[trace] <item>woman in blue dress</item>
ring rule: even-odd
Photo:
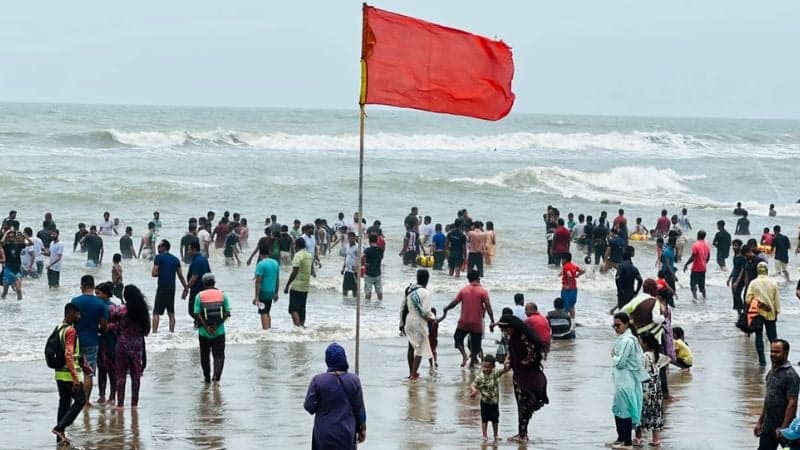
[[[615,441],[607,444],[609,448],[626,450],[632,449],[632,432],[634,427],[640,425],[643,401],[642,381],[648,380],[649,376],[643,367],[643,352],[637,339],[630,330],[630,318],[626,313],[621,312],[614,315],[614,322],[613,327],[617,335],[614,347],[611,354],[613,360],[612,375],[614,390],[612,409],[615,418],[617,437]]]

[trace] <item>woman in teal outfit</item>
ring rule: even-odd
[[[637,339],[630,330],[630,318],[625,312],[615,314],[613,328],[618,335],[611,355],[613,359],[612,375],[614,386],[614,397],[612,408],[616,423],[617,439],[606,446],[616,449],[632,449],[632,434],[633,428],[641,423],[641,414],[643,403],[642,381],[649,378],[643,367],[643,352]]]

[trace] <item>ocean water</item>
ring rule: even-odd
[[[498,123],[394,109],[367,108],[364,213],[369,222],[380,218],[389,246],[384,262],[385,301],[367,306],[362,321],[364,339],[396,336],[397,311],[404,286],[413,280],[413,270],[402,266],[397,255],[402,238],[402,220],[412,205],[441,224],[452,222],[458,209],[467,208],[474,219],[494,221],[499,239],[497,262],[487,270],[483,284],[492,292],[497,316],[516,291],[548,307],[560,286],[556,270],[546,267],[544,232],[541,215],[548,204],[569,212],[597,215],[605,209],[612,218],[622,206],[631,222],[636,216],[652,227],[662,207],[674,214],[686,206],[694,227],[713,231],[717,219],[735,220],[730,211],[738,200],[751,212],[751,232],[777,223],[794,239],[800,219],[798,172],[800,165],[800,121],[555,116],[515,114]],[[0,152],[6,161],[0,174],[1,209],[17,209],[21,223],[37,230],[45,211],[52,212],[68,247],[78,222],[96,223],[106,209],[139,237],[154,209],[162,212],[162,237],[172,240],[175,253],[189,217],[212,211],[239,211],[250,223],[251,245],[257,240],[264,217],[276,213],[281,223],[324,217],[332,223],[341,210],[349,219],[357,208],[358,110],[247,109],[47,104],[0,104]],[[318,277],[313,280],[307,330],[293,330],[284,311],[287,298],[275,306],[274,331],[262,333],[251,299],[252,269],[223,267],[221,255],[214,255],[211,262],[221,287],[231,294],[235,305],[232,341],[246,343],[260,340],[317,341],[354,337],[354,302],[341,300],[340,257],[326,256]],[[44,281],[26,281],[24,302],[6,300],[0,307],[1,361],[39,359],[41,341],[61,315],[59,305],[77,293],[80,274],[93,272],[99,281],[110,277],[110,265],[91,270],[83,267],[84,255],[67,253],[60,291],[47,291]],[[606,326],[606,309],[614,294],[613,275],[590,272],[580,280],[579,322],[585,326]],[[711,270],[708,283],[724,300],[694,311],[691,304],[678,318],[688,323],[727,319],[730,315],[723,272]],[[178,301],[179,335],[154,337],[152,350],[195,346],[194,335]],[[155,289],[148,262],[125,262],[125,282],[137,284],[152,295]],[[437,274],[431,282],[440,310],[465,281]],[[654,243],[638,243],[637,263],[645,277],[654,275]],[[106,238],[106,262],[118,248],[117,237]],[[769,203],[776,204],[777,218],[766,217]],[[443,323],[443,333],[452,332],[454,321]],[[787,313],[800,311],[790,303]]]
[[[652,228],[662,207],[674,214],[687,207],[694,228],[712,231],[720,218],[734,228],[733,207],[738,200],[750,211],[752,233],[779,223],[796,249],[800,213],[798,175],[800,164],[800,121],[557,116],[514,114],[496,123],[402,110],[367,108],[364,213],[369,222],[380,218],[388,244],[384,265],[384,301],[364,305],[361,316],[362,355],[361,368],[372,425],[366,448],[477,448],[478,410],[463,394],[471,375],[457,367],[457,354],[449,340],[457,321],[451,316],[440,326],[442,365],[439,375],[397,390],[405,371],[405,344],[396,331],[403,288],[414,279],[414,269],[402,266],[399,255],[403,219],[413,205],[436,223],[448,224],[463,207],[474,219],[494,221],[498,237],[497,257],[481,283],[490,290],[496,317],[518,291],[547,310],[561,286],[557,270],[547,267],[542,214],[548,204],[566,212],[592,214],[624,208],[631,223],[638,216]],[[161,237],[171,240],[175,253],[189,218],[210,210],[239,212],[250,221],[250,252],[266,216],[275,213],[282,224],[325,217],[331,224],[340,210],[349,219],[357,208],[358,110],[249,109],[45,104],[0,104],[0,211],[17,210],[21,224],[38,230],[45,211],[51,211],[69,248],[78,222],[97,223],[106,210],[140,236],[155,209],[161,212]],[[332,339],[345,342],[353,364],[355,308],[353,299],[341,299],[340,256],[325,256],[309,296],[307,330],[294,329],[286,311],[286,295],[273,308],[273,330],[262,332],[252,299],[253,267],[225,267],[220,253],[210,259],[219,286],[232,298],[233,314],[228,326],[229,357],[221,395],[196,388],[190,378],[197,375],[196,337],[181,301],[176,301],[177,332],[169,335],[164,317],[159,333],[148,338],[151,366],[144,375],[141,412],[130,417],[102,411],[85,415],[72,429],[88,448],[229,448],[261,442],[264,423],[250,424],[265,403],[274,404],[281,415],[270,414],[270,424],[288,420],[297,426],[275,442],[288,448],[307,447],[310,418],[298,407],[307,378],[319,369],[323,346]],[[713,267],[708,273],[708,301],[691,303],[687,276],[681,276],[673,323],[684,327],[698,363],[691,373],[671,377],[678,401],[668,408],[665,448],[753,448],[750,432],[763,396],[763,373],[756,368],[752,342],[734,328],[726,274]],[[579,279],[578,341],[556,346],[544,368],[551,381],[551,405],[539,412],[530,430],[538,448],[588,448],[612,438],[607,354],[613,343],[608,310],[615,302],[614,277],[586,265],[587,274]],[[46,337],[62,316],[62,305],[78,293],[79,276],[90,272],[99,281],[110,279],[110,258],[119,249],[117,236],[105,239],[105,266],[87,270],[84,254],[66,252],[60,290],[48,290],[44,280],[25,280],[23,302],[10,297],[0,302],[0,369],[13,375],[0,394],[8,400],[0,410],[0,420],[19,431],[20,439],[0,442],[2,448],[35,448],[48,442],[56,394],[40,356]],[[796,341],[800,304],[794,297],[794,284],[778,279],[783,305],[778,335]],[[148,261],[123,262],[125,283],[135,283],[152,298],[156,284]],[[466,281],[434,272],[429,288],[440,311]],[[635,262],[645,277],[655,276],[653,242],[638,242]],[[515,433],[510,383],[504,383],[502,435]],[[196,412],[201,419],[165,428],[176,409]],[[564,440],[562,416],[586,418],[569,429],[569,441]],[[793,281],[800,275],[793,252],[789,267]],[[487,332],[483,347],[493,351],[495,337]],[[778,217],[767,217],[768,204],[775,203]],[[257,405],[241,401],[250,394]]]

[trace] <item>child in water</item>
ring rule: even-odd
[[[497,441],[500,439],[498,435],[499,417],[499,378],[509,370],[505,367],[498,370],[495,369],[495,358],[491,355],[486,355],[483,360],[481,372],[475,378],[470,387],[471,397],[476,398],[480,393],[480,406],[481,416],[482,438],[483,442],[488,441],[487,427],[490,421],[492,424],[494,440]]]
[[[437,346],[438,348],[438,321],[435,320],[428,322],[429,342],[431,350],[433,357],[429,359],[429,362],[431,370],[438,369]],[[437,314],[437,309],[432,307],[431,311],[435,317]]]
[[[675,365],[682,369],[689,370],[693,363],[693,355],[689,346],[685,343],[684,338],[685,338],[684,331],[681,327],[673,327],[673,339],[676,357]]]

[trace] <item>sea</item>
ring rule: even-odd
[[[464,207],[473,219],[495,222],[498,256],[480,282],[489,290],[496,317],[518,291],[547,311],[561,288],[557,269],[548,266],[543,214],[549,204],[566,213],[615,216],[621,207],[631,224],[638,216],[652,228],[662,208],[675,215],[686,207],[694,233],[702,228],[712,237],[721,218],[732,233],[737,217],[731,213],[738,201],[749,211],[752,237],[759,238],[762,228],[780,225],[796,249],[800,214],[800,120],[775,120],[547,115],[513,113],[498,123],[368,105],[365,122],[363,213],[369,224],[379,219],[388,245],[383,268],[384,300],[361,304],[359,368],[369,408],[375,408],[379,418],[365,448],[481,448],[477,406],[463,396],[472,374],[460,366],[451,338],[457,322],[451,313],[440,327],[441,370],[416,384],[405,382],[405,344],[397,329],[403,290],[414,278],[415,268],[403,266],[399,256],[405,216],[414,205],[435,223],[450,224]],[[0,305],[0,368],[17,384],[0,386],[0,426],[21,429],[16,438],[0,437],[1,448],[40,448],[49,444],[57,396],[41,352],[47,336],[62,316],[63,304],[79,293],[79,277],[91,273],[98,282],[110,279],[110,256],[119,251],[118,236],[105,237],[104,265],[88,269],[85,254],[71,251],[77,223],[97,224],[106,210],[139,238],[155,210],[161,214],[160,237],[170,240],[175,254],[190,217],[226,211],[248,218],[250,237],[245,257],[253,250],[266,218],[274,213],[281,224],[325,218],[331,225],[341,211],[349,221],[358,208],[359,112],[357,105],[349,110],[0,103],[0,214],[15,209],[22,226],[40,230],[44,212],[51,212],[67,247],[60,289],[48,289],[45,280],[24,280],[22,302],[11,293]],[[275,436],[276,448],[308,448],[311,418],[301,410],[304,388],[313,372],[324,371],[323,347],[332,340],[344,343],[355,368],[356,302],[341,295],[341,258],[336,251],[324,257],[310,288],[307,329],[294,329],[286,311],[287,295],[273,307],[273,329],[263,332],[253,300],[253,266],[225,266],[221,253],[213,253],[210,262],[219,287],[229,294],[234,308],[227,328],[228,360],[221,391],[197,401],[195,391],[204,393],[197,364],[197,339],[181,300],[176,301],[177,332],[167,333],[165,316],[158,333],[147,338],[148,360],[135,434],[131,418],[95,407],[69,431],[90,448],[234,448],[249,448],[262,436]],[[735,329],[726,273],[710,265],[707,301],[691,302],[687,275],[680,275],[673,321],[684,328],[702,363],[691,375],[676,374],[684,396],[668,408],[665,448],[751,448],[756,442],[751,432],[763,393],[763,370],[757,367],[751,339]],[[532,423],[531,434],[537,448],[594,448],[613,438],[609,352],[614,340],[607,311],[615,301],[614,276],[583,264],[588,273],[579,279],[578,341],[556,347],[544,367],[557,391]],[[245,422],[208,419],[219,436],[207,442],[182,426],[145,427],[154,415],[168,421],[173,406],[213,416],[219,408],[203,407],[217,396]],[[800,273],[792,250],[789,284],[777,276],[784,304],[778,331],[799,338],[800,305],[793,286]],[[149,260],[124,261],[124,283],[137,285],[152,299],[156,285]],[[467,280],[434,272],[430,285],[439,312]],[[636,242],[635,262],[644,277],[655,276],[655,242]],[[507,383],[504,393],[504,435],[516,434],[512,391]],[[701,432],[691,417],[704,407],[717,431]],[[265,422],[250,418],[272,402],[283,410]],[[563,412],[591,418],[586,426],[558,421]],[[495,338],[487,329],[483,347],[493,349]],[[744,389],[730,371],[746,372]],[[252,358],[275,358],[251,366]],[[776,217],[768,217],[769,204],[775,204]],[[274,385],[259,386],[259,375]],[[265,392],[280,392],[279,399],[270,398]],[[720,399],[719,389],[733,397]]]

